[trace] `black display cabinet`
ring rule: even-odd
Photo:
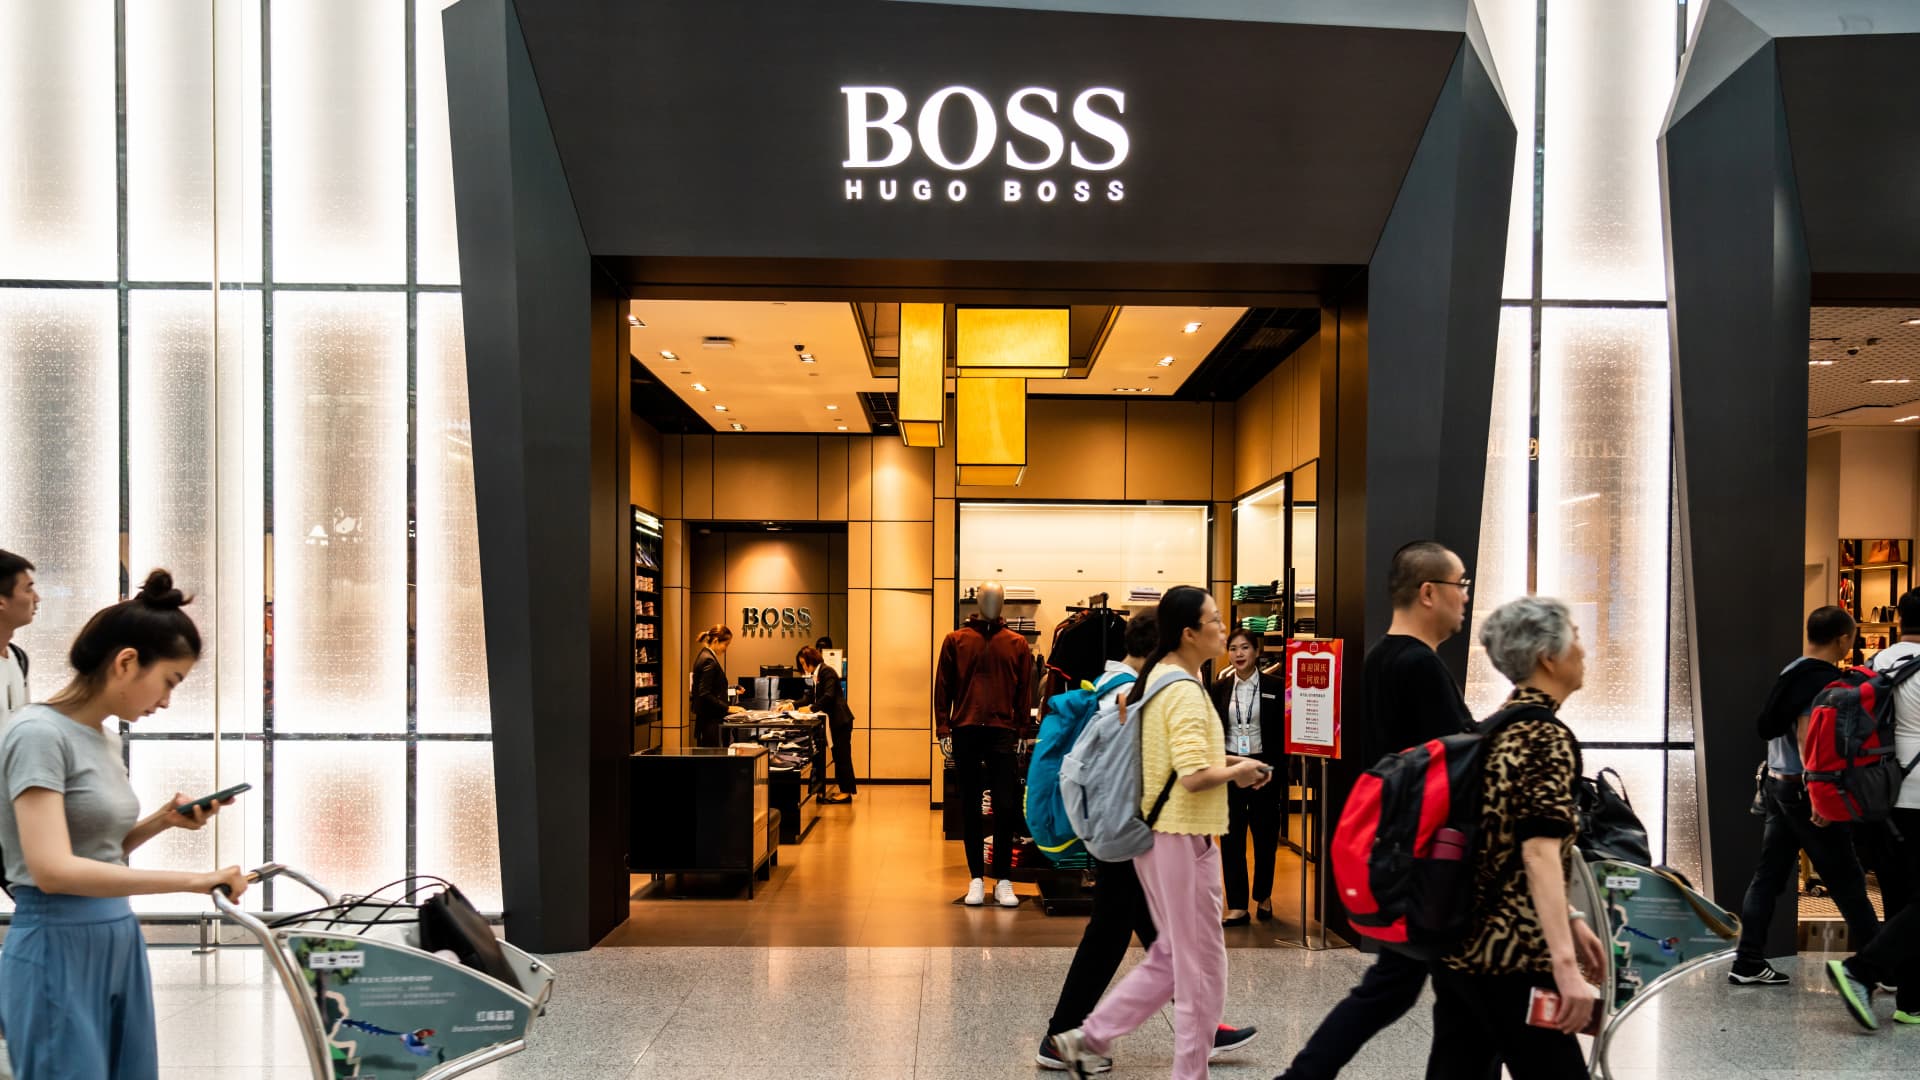
[[[632,506],[633,588],[633,653],[634,687],[633,710],[633,751],[637,753],[659,748],[662,742],[662,644],[663,636],[661,574],[663,543],[661,523],[657,517],[637,506]]]
[[[751,900],[756,880],[766,880],[777,860],[778,842],[772,837],[774,813],[769,801],[769,754],[758,746],[737,749],[695,748],[634,754],[630,759],[630,871],[659,878],[667,874],[706,873],[747,875]]]

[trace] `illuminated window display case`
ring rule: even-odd
[[[658,518],[637,506],[632,506],[633,584],[633,660],[634,682],[633,709],[633,750],[637,753],[660,747],[662,736],[659,722],[662,712],[662,634],[660,574],[663,547],[661,525]]]

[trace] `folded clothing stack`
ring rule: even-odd
[[[1037,602],[1039,598],[1035,588],[1024,586],[1004,586],[1004,598],[1009,601],[1020,601]]]
[[[1135,587],[1129,590],[1128,603],[1133,604],[1157,604],[1162,598],[1163,594],[1161,589],[1153,587]]]
[[[1277,582],[1253,585],[1235,585],[1232,590],[1232,600],[1236,602],[1263,602],[1277,600],[1280,592]]]
[[[1006,619],[1006,624],[1010,629],[1020,632],[1037,633],[1039,629],[1035,618],[1029,617],[1014,617]]]
[[[1241,628],[1263,634],[1282,630],[1283,620],[1281,616],[1248,616],[1242,618],[1240,622]]]

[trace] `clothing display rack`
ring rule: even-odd
[[[659,519],[636,505],[632,505],[633,609],[633,752],[643,752],[660,746],[663,684],[662,663],[662,596],[660,581],[663,547],[663,538]]]
[[[770,807],[780,812],[780,841],[797,845],[818,821],[819,798],[825,793],[828,744],[825,715],[784,711],[731,713],[723,721],[720,728],[722,744],[752,743],[767,749],[769,756],[767,781]]]

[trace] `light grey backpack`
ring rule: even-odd
[[[1067,816],[1088,852],[1101,861],[1120,862],[1148,852],[1153,844],[1152,828],[1170,795],[1177,775],[1169,773],[1151,810],[1144,818],[1140,811],[1143,788],[1140,720],[1147,702],[1166,687],[1183,681],[1199,683],[1191,674],[1176,669],[1158,677],[1137,701],[1125,706],[1125,717],[1120,703],[1125,694],[1116,694],[1102,704],[1060,763],[1059,785]]]

